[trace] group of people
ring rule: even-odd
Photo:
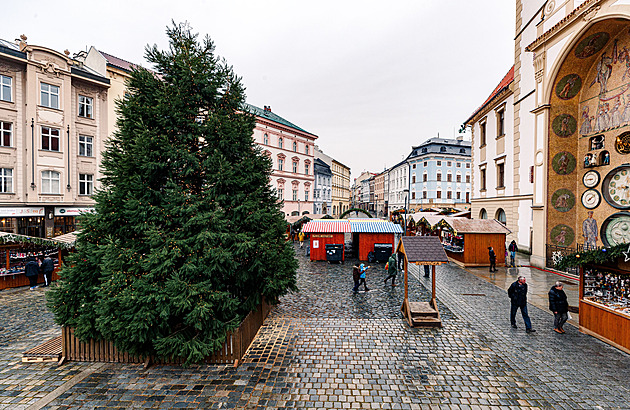
[[[505,260],[506,266],[512,267],[516,267],[516,252],[518,251],[518,247],[515,241],[512,240],[505,252]],[[488,247],[489,257],[489,272],[497,272],[496,265],[496,260],[497,256],[492,246]],[[510,256],[509,262],[509,266],[508,263],[508,251]]]
[[[43,285],[45,287],[50,285],[52,281],[52,274],[54,270],[54,262],[49,256],[36,258],[35,256],[28,256],[25,266],[25,274],[29,281],[30,290],[33,290],[37,288],[37,283],[39,274],[42,273],[45,281]]]
[[[513,329],[518,328],[516,321],[516,313],[520,308],[527,333],[531,333],[536,331],[532,327],[531,321],[528,314],[527,305],[527,286],[525,277],[519,276],[517,280],[508,288],[508,295],[511,301],[510,321]],[[549,309],[554,313],[554,332],[561,334],[565,333],[563,328],[568,319],[568,311],[569,306],[566,294],[563,289],[563,284],[558,281],[551,288],[548,293],[549,305]]]
[[[353,279],[354,283],[353,292],[358,292],[359,286],[364,285],[364,291],[369,291],[366,282],[366,272],[372,266],[365,266],[365,264],[361,264],[353,266]],[[388,276],[384,280],[385,285],[391,279],[391,287],[397,287],[396,283],[395,283],[399,267],[399,262],[397,262],[396,254],[392,252],[385,266]],[[428,265],[424,265],[424,276],[429,278],[429,271],[430,269]]]

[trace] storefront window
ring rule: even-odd
[[[0,218],[0,231],[5,232],[14,233],[15,231],[15,218]]]
[[[75,231],[76,228],[75,223],[75,217],[55,217],[54,236],[57,236]]]
[[[18,234],[30,236],[35,237],[45,237],[44,217],[30,217],[28,218],[17,218]]]

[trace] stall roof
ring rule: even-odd
[[[55,237],[51,240],[62,243],[67,244],[74,247],[75,244],[77,239],[77,235],[82,231],[75,231]]]
[[[403,234],[403,229],[399,224],[377,219],[350,219],[351,231],[353,233],[394,233]]]
[[[440,239],[436,236],[414,236],[410,237],[402,237],[402,249],[406,256],[408,262],[418,264],[434,265],[448,263],[449,261]]]
[[[0,243],[15,243],[30,244],[42,246],[48,246],[58,248],[70,249],[70,248],[74,247],[74,243],[71,244],[58,241],[54,239],[41,238],[28,236],[5,232],[0,232]]]
[[[306,233],[342,233],[351,232],[351,226],[349,220],[319,220],[307,222],[303,227],[302,231]]]
[[[447,217],[439,215],[424,215],[417,220],[417,222],[424,221],[432,229],[441,224],[446,225],[458,234],[461,233],[501,233],[508,234],[512,232],[497,220],[483,219],[471,219],[463,217]]]

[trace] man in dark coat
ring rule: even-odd
[[[496,255],[492,247],[488,247],[489,253],[489,258],[490,266],[489,271],[491,272],[495,272],[497,271],[496,266]]]
[[[52,279],[52,274],[54,270],[54,263],[51,258],[48,256],[44,258],[40,267],[42,272],[44,276],[45,282],[44,286],[50,286]]]
[[[29,256],[27,260],[25,267],[25,274],[29,281],[30,286],[30,290],[36,289],[37,285],[38,276],[40,272],[40,268],[39,265],[33,256]]]
[[[563,327],[568,318],[568,304],[567,297],[563,289],[563,284],[560,282],[556,282],[554,286],[550,290],[548,294],[549,298],[549,308],[554,314],[554,331],[558,333],[565,333]]]
[[[386,283],[390,279],[392,280],[392,284],[391,282],[392,287],[396,287],[395,282],[397,274],[397,263],[396,258],[394,253],[392,253],[387,263],[388,271],[388,276],[385,278],[384,283]]]
[[[510,253],[511,264],[509,264],[513,267],[515,267],[515,262],[516,252],[518,251],[518,247],[515,241],[516,240],[512,240],[508,248],[508,249]]]
[[[511,301],[511,305],[510,320],[512,328],[517,328],[516,321],[516,313],[519,308],[521,309],[521,313],[525,324],[527,333],[531,333],[536,331],[532,327],[531,321],[528,315],[527,306],[527,289],[526,278],[522,276],[519,276],[517,281],[510,286],[508,290],[508,295]]]

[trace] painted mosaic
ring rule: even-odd
[[[560,175],[566,175],[572,173],[576,167],[577,161],[574,155],[567,151],[562,151],[555,155],[552,161],[552,167],[555,172]]]
[[[574,230],[567,225],[563,224],[559,224],[552,229],[550,233],[550,238],[552,242],[556,245],[561,246],[569,246],[573,243],[575,236]]]
[[[587,37],[578,44],[575,50],[575,57],[582,59],[587,58],[593,55],[599,51],[605,46],[611,36],[606,32],[598,32]]]
[[[551,199],[552,206],[559,212],[567,212],[572,209],[575,205],[576,200],[574,194],[570,190],[562,188],[554,192]]]
[[[557,96],[561,99],[566,100],[570,99],[576,96],[579,92],[582,86],[582,81],[579,75],[575,74],[569,74],[561,79],[557,84],[555,91]]]
[[[577,129],[577,121],[572,115],[568,114],[562,114],[555,117],[552,124],[552,128],[555,134],[560,137],[568,137],[575,133]]]

